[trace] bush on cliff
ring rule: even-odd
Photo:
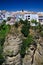
[[[28,36],[30,27],[30,21],[29,23],[26,19],[24,22],[25,22],[23,26],[22,27],[21,31],[24,35],[26,38]]]
[[[26,39],[24,39],[21,46],[21,50],[20,52],[22,59],[24,57],[26,52],[26,48],[30,46],[33,42],[33,38],[30,34]]]

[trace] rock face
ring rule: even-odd
[[[43,39],[39,40],[38,40],[37,44],[35,43],[29,47],[26,51],[25,57],[21,59],[20,53],[20,49],[22,40],[20,39],[20,35],[18,36],[12,35],[14,34],[9,34],[6,38],[4,45],[3,52],[3,56],[4,54],[5,62],[1,65],[43,65]],[[22,59],[22,64],[21,62]]]
[[[21,65],[21,58],[19,50],[20,52],[20,46],[22,41],[21,41],[19,37],[21,36],[17,36],[17,38],[15,35],[9,34],[6,38],[4,45],[3,53],[5,58],[5,62],[1,65]]]
[[[43,65],[43,41],[42,41],[38,44],[37,45],[37,49],[34,56],[34,61],[33,65]]]
[[[24,58],[23,57],[23,62],[22,60],[23,64],[21,65],[43,65],[43,41],[42,41],[38,43],[36,48],[36,50],[34,46],[34,49],[32,45],[31,48],[28,49]]]

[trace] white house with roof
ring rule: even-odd
[[[38,19],[42,26],[43,24],[43,12],[39,12],[37,13],[38,15]]]
[[[29,22],[30,21],[33,19],[38,21],[38,15],[37,14],[33,12],[24,11],[22,12],[21,10],[20,13],[19,11],[17,15],[16,13],[16,20],[19,20],[21,17],[22,20],[26,20],[26,18]]]
[[[37,20],[38,23],[38,15],[36,14],[30,14],[30,22],[32,19]]]
[[[6,12],[5,14],[5,18],[3,19],[7,20],[8,17],[12,17],[11,16],[10,12]]]
[[[31,21],[33,19],[38,21],[36,22],[40,22],[43,26],[43,12],[39,12],[35,13],[37,12],[24,11],[19,11],[13,12],[3,11],[5,12],[1,11],[0,12],[0,21],[3,20],[7,20],[8,17],[11,17],[10,23],[14,22],[13,23],[15,22],[13,21],[19,21],[20,19],[24,20],[28,19],[26,20]]]

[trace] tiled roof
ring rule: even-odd
[[[43,12],[38,12],[38,14],[37,12],[38,16],[43,16]]]
[[[23,11],[18,11],[16,12],[12,12],[12,15],[22,14],[20,15],[29,14],[38,14],[35,12],[30,12],[26,11],[22,12]]]
[[[38,16],[43,16],[43,14],[38,14]]]

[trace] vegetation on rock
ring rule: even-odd
[[[25,56],[26,48],[30,46],[33,42],[33,38],[30,34],[26,39],[23,40],[20,53],[22,58]]]
[[[38,24],[37,20],[33,20],[35,19],[31,20],[31,23],[35,23],[36,26]]]
[[[28,36],[30,27],[30,22],[26,20],[25,19],[24,24],[22,27],[21,31],[24,35],[26,38]]]
[[[19,25],[18,22],[15,22],[15,26],[17,29]]]
[[[1,65],[4,60],[4,58],[2,54],[3,50],[3,45],[5,41],[5,38],[8,33],[10,29],[10,25],[6,25],[5,23],[6,23],[4,20],[3,22],[0,26],[0,63]],[[2,61],[1,62],[1,60],[2,60]]]
[[[0,60],[1,61],[0,64],[2,64],[4,60],[4,58],[2,52],[3,52],[3,45],[5,41],[6,36],[9,33],[9,30],[11,34],[13,34],[14,35],[15,34],[15,36],[17,37],[17,35],[19,35],[19,31],[20,31],[20,34],[22,34],[23,38],[22,38],[21,50],[20,50],[20,54],[23,59],[26,53],[27,48],[29,48],[31,44],[32,44],[34,41],[36,41],[36,39],[39,39],[39,36],[43,37],[43,26],[40,23],[37,23],[37,21],[36,20],[33,20],[31,21],[32,23],[35,23],[35,25],[37,25],[37,26],[34,26],[32,27],[32,26],[30,26],[30,22],[27,20],[24,21],[21,18],[19,22],[15,22],[15,24],[11,26],[10,25],[7,25],[5,24],[5,21],[3,21],[3,23],[0,25]],[[18,30],[18,28],[22,28],[20,30]],[[21,27],[19,27],[19,23]],[[31,32],[30,32],[30,29],[31,29]],[[32,30],[34,33],[32,33]],[[32,35],[32,34],[34,34]],[[38,25],[37,25],[38,24]],[[31,34],[30,33],[31,33]],[[8,51],[9,52],[9,51]],[[3,60],[2,59],[3,59]],[[2,60],[2,61],[1,60]]]

